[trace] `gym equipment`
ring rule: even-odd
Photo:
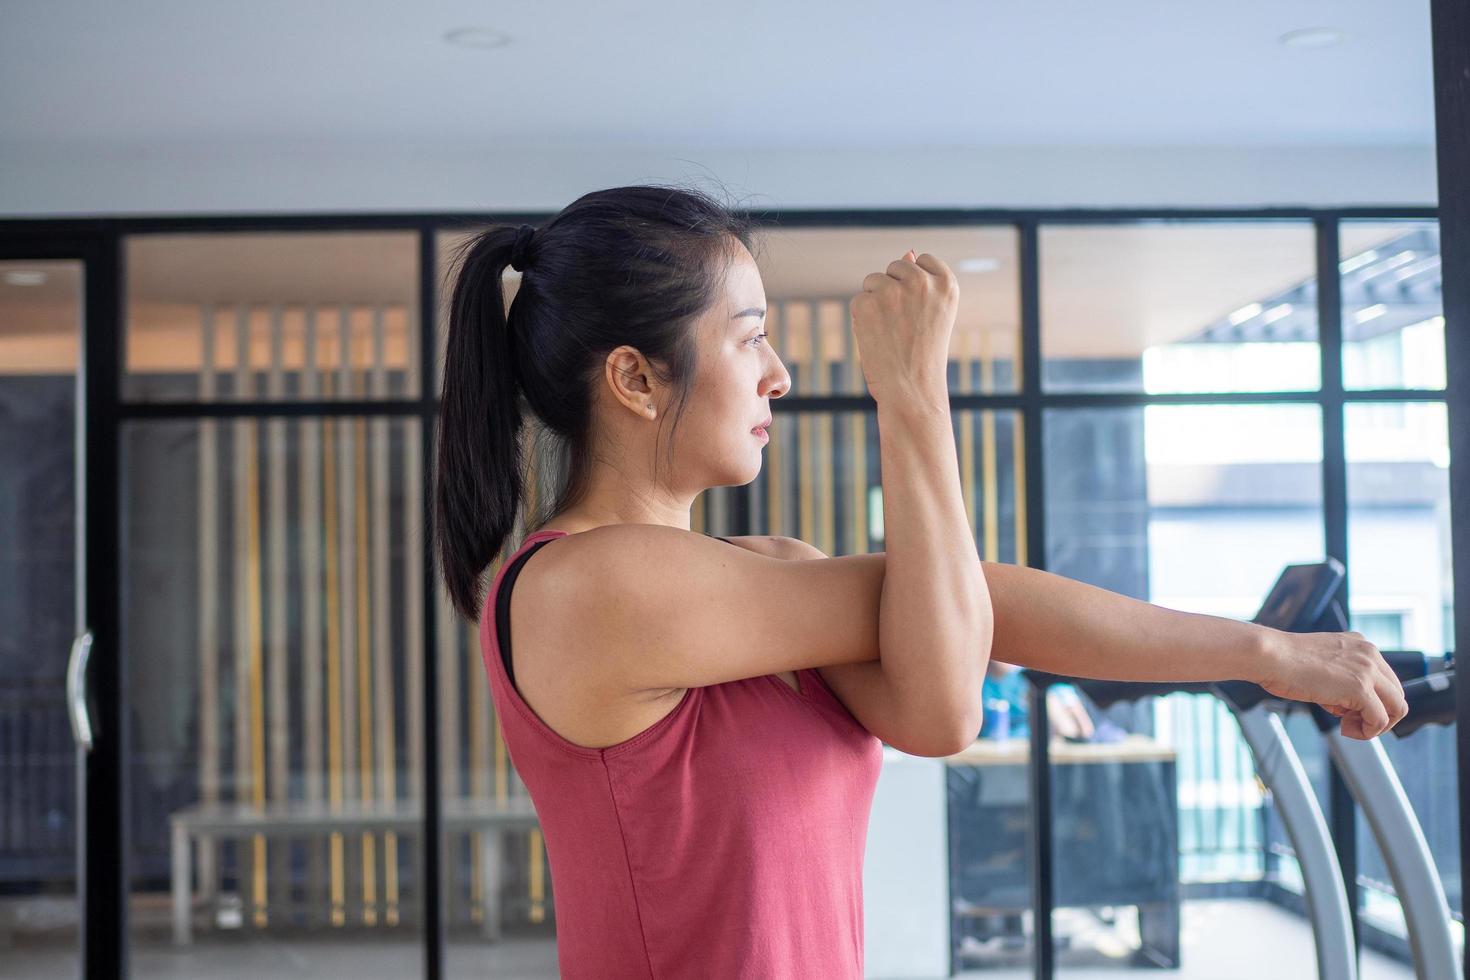
[[[1369,821],[1404,909],[1416,976],[1421,980],[1453,980],[1458,976],[1447,899],[1421,829],[1394,770],[1378,740],[1352,740],[1341,733],[1337,718],[1319,706],[1286,701],[1247,681],[1176,683],[1104,681],[1027,671],[1035,684],[1073,683],[1102,708],[1146,696],[1180,692],[1217,694],[1237,718],[1261,779],[1269,789],[1301,867],[1321,980],[1354,980],[1358,976],[1351,908],[1325,818],[1279,716],[1282,711],[1306,707],[1326,740],[1331,759]],[[1290,632],[1346,631],[1348,622],[1337,599],[1345,573],[1341,563],[1330,557],[1319,563],[1289,565],[1284,569],[1252,622]],[[1393,731],[1404,738],[1426,724],[1448,724],[1454,721],[1453,659],[1431,672],[1429,660],[1419,651],[1387,651],[1384,658],[1404,683],[1410,712]]]

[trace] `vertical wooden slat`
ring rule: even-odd
[[[261,633],[261,549],[259,519],[259,479],[257,453],[257,421],[246,419],[236,421],[236,486],[242,489],[237,499],[237,538],[233,553],[244,558],[236,591],[238,602],[236,674],[236,749],[238,800],[262,807],[265,799],[265,771],[263,717],[263,647]],[[241,303],[236,306],[236,399],[245,400],[254,394],[249,304]],[[266,843],[263,835],[256,834],[250,839],[250,905],[253,925],[260,927],[267,925],[266,896]]]
[[[288,669],[287,628],[289,621],[286,550],[286,420],[277,418],[267,421],[269,571],[268,576],[268,632],[269,738],[270,770],[267,799],[285,803],[290,793],[289,762],[291,719],[287,706],[289,685]],[[277,303],[269,311],[270,358],[266,395],[277,402],[285,397],[284,364],[283,310]],[[271,867],[272,901],[279,908],[290,900],[289,846],[277,846],[274,851]]]
[[[1015,529],[1016,551],[1015,564],[1026,566],[1029,560],[1029,549],[1027,545],[1027,528],[1026,485],[1028,477],[1025,467],[1025,439],[1026,419],[1024,414],[1017,412],[1014,417],[1013,460],[1015,479]]]
[[[796,419],[792,416],[790,422],[780,427],[773,426],[767,449],[764,481],[766,494],[766,509],[765,534],[784,535],[784,511],[782,506],[784,446],[793,438],[787,432]],[[786,344],[786,337],[795,331],[791,330],[790,302],[778,301],[769,308],[779,310],[779,320],[783,345],[783,358],[791,360],[793,352]],[[788,370],[794,372],[792,388],[795,389],[799,367],[793,362],[788,365]]]
[[[199,589],[200,621],[199,648],[200,666],[199,711],[200,786],[201,800],[206,805],[219,803],[221,756],[219,668],[221,641],[219,618],[219,578],[220,544],[218,459],[219,449],[218,423],[208,418],[199,422]],[[217,397],[216,368],[216,312],[213,304],[205,304],[200,309],[202,358],[198,393],[201,401],[212,401]],[[216,891],[218,845],[213,838],[204,838],[198,846],[198,873],[201,893],[209,897]]]
[[[994,410],[985,410],[982,414],[982,437],[984,504],[983,524],[984,528],[984,559],[993,562],[1000,561],[998,465],[997,457],[998,447],[996,436],[996,414]],[[993,374],[994,364],[990,348],[990,337],[988,333],[982,338],[981,361],[981,387],[986,394],[994,390]]]
[[[322,589],[322,426],[321,420],[309,418],[298,420],[300,439],[300,530],[302,626],[302,678],[304,754],[304,801],[314,805],[323,802],[327,775],[324,762],[322,706],[323,682]],[[304,308],[303,344],[304,354],[299,390],[305,400],[320,397],[316,307],[308,303]],[[315,837],[308,841],[307,900],[312,911],[323,907],[327,898],[326,856],[321,840]]]
[[[390,482],[389,478],[390,420],[376,417],[372,422],[373,435],[370,447],[373,459],[371,540],[373,555],[372,589],[374,686],[376,699],[376,745],[378,797],[386,809],[396,803],[396,731],[394,701],[394,667],[390,612],[394,598],[390,590],[389,543],[390,518],[389,509]],[[399,897],[397,836],[392,831],[384,833],[384,880],[385,922],[391,926],[399,923]],[[373,311],[372,394],[379,398],[388,398],[384,312],[380,306]]]
[[[815,451],[817,455],[818,482],[817,486],[819,518],[813,540],[818,548],[828,555],[837,554],[836,501],[836,471],[837,456],[834,450],[832,413],[824,412],[816,421]],[[821,313],[827,304],[814,301],[811,308],[813,327],[813,358],[821,392],[828,395],[833,391],[830,351],[828,340],[831,333]]]
[[[406,599],[404,620],[405,648],[408,799],[418,799],[421,795],[423,754],[423,625],[424,607],[423,576],[417,573],[415,562],[411,559],[405,563],[404,574]],[[412,559],[423,554],[431,545],[422,527],[422,464],[419,430],[405,428],[403,441],[404,453],[404,555]],[[415,387],[420,372],[418,343],[411,341],[408,346],[409,375]],[[409,323],[416,323],[416,308],[408,311]],[[411,329],[410,333],[417,336],[417,329]]]
[[[357,652],[357,694],[360,800],[364,807],[372,806],[375,796],[371,644],[368,521],[366,420],[360,417],[353,420],[353,505],[355,520],[356,589],[354,598],[356,615]],[[364,924],[375,925],[377,920],[376,832],[364,830],[361,835],[363,880],[362,887]]]
[[[798,525],[795,536],[807,541],[813,541],[815,537],[816,512],[814,468],[817,462],[813,436],[814,418],[810,413],[801,413],[797,420],[799,444],[795,447],[798,454]],[[815,375],[815,308],[810,304],[806,304],[805,342],[800,361],[803,393],[815,394],[817,390]]]
[[[444,627],[438,633],[440,674],[440,753],[443,769],[441,779],[443,795],[449,800],[461,796],[459,774],[459,728],[458,649],[460,632],[456,613],[441,587],[438,597],[440,620]]]
[[[854,412],[849,418],[849,453],[851,464],[851,481],[853,498],[852,529],[855,553],[867,553],[870,548],[867,501],[867,412]],[[843,303],[840,310],[847,368],[848,387],[849,393],[862,394],[867,390],[861,368],[860,355],[852,330],[850,309]]]
[[[249,681],[249,661],[248,584],[242,557],[249,545],[248,536],[247,498],[245,483],[247,443],[250,419],[238,419],[232,422],[232,458],[229,482],[232,488],[233,531],[228,552],[233,558],[233,645],[234,696],[232,702],[234,745],[233,800],[240,805],[249,802],[250,743],[248,699]],[[233,332],[234,344],[233,400],[239,401],[248,396],[248,307],[236,305]],[[243,838],[237,841],[238,880],[244,882],[252,877],[249,866],[251,858]],[[248,892],[241,897],[249,904]]]
[[[322,488],[325,568],[326,675],[328,773],[329,805],[333,811],[341,811],[345,795],[342,747],[341,630],[339,579],[337,468],[333,450],[336,443],[336,419],[327,418],[322,421],[323,432],[322,463],[323,484]],[[330,838],[330,879],[331,921],[334,926],[345,926],[345,842],[342,832],[332,831]],[[323,397],[331,397],[333,387],[331,374],[323,374]]]
[[[337,467],[338,507],[340,515],[338,546],[340,593],[339,613],[341,634],[340,681],[342,773],[344,800],[359,799],[357,713],[357,676],[356,555],[354,475],[355,441],[352,421],[344,418],[337,421],[335,462]],[[338,306],[336,393],[344,399],[355,395],[352,373],[351,308],[345,303]],[[348,892],[356,895],[361,876],[360,851],[349,838],[344,843]]]

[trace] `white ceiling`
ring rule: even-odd
[[[649,0],[634,4],[580,2],[478,3],[461,0],[224,3],[9,0],[0,8],[0,147],[48,144],[92,147],[286,140],[579,145],[672,143],[713,147],[936,147],[1012,145],[1428,145],[1434,142],[1429,0],[1239,0],[1230,4],[1160,0],[931,0],[918,4],[756,0],[710,4]],[[512,35],[511,45],[494,51],[456,48],[441,37],[464,25],[494,28]],[[1347,32],[1345,44],[1325,49],[1292,49],[1277,42],[1284,32],[1323,25]]]

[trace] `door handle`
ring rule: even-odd
[[[86,672],[93,640],[93,635],[89,630],[76,637],[72,645],[67,671],[66,684],[68,712],[75,743],[86,753],[93,749],[93,729],[87,701]]]

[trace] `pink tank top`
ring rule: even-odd
[[[507,629],[509,592],[526,557],[565,531],[545,529],[532,533],[496,574],[480,620],[480,643],[494,703],[512,763],[526,785],[540,821],[550,866],[560,974],[566,980],[761,978],[765,980],[861,980],[863,973],[862,867],[871,805],[882,759],[882,743],[852,716],[815,669],[798,670],[800,694],[774,674],[689,689],[672,712],[637,735],[608,748],[581,747],[557,734],[523,700],[507,674],[498,642]]]

